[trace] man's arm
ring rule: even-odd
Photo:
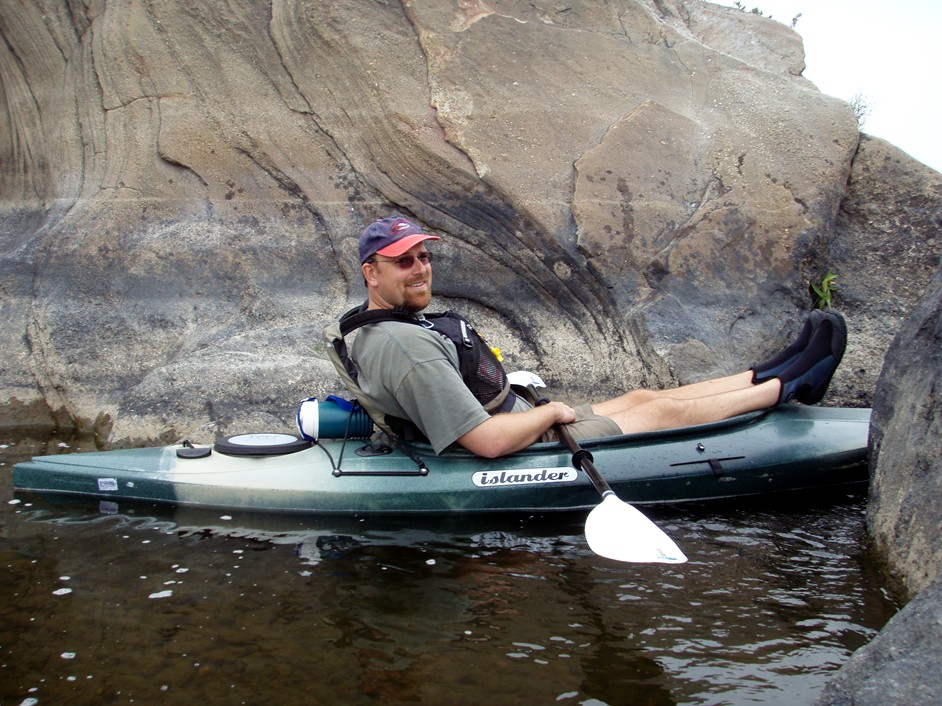
[[[505,413],[492,416],[456,440],[460,445],[471,452],[484,457],[493,458],[516,452],[540,440],[541,436],[555,424],[575,422],[575,412],[568,406],[559,402],[551,402],[523,412]]]

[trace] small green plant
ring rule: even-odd
[[[837,287],[835,284],[836,276],[829,271],[822,280],[820,284],[810,283],[809,288],[812,297],[815,301],[815,307],[819,309],[825,309],[830,310],[832,297]]]

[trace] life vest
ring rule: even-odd
[[[361,326],[390,321],[396,321],[420,326],[443,336],[453,343],[458,355],[460,376],[468,389],[489,413],[509,412],[513,408],[516,397],[498,356],[465,318],[451,311],[419,316],[402,309],[384,310],[368,310],[365,303],[346,312],[339,321],[324,328],[324,336],[329,345],[328,354],[346,386],[378,426],[388,433],[405,438],[414,438],[422,435],[411,422],[393,417],[376,408],[361,390],[357,381],[359,373],[347,350],[345,336]]]

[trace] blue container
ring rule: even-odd
[[[313,397],[301,402],[297,412],[297,426],[303,438],[313,441],[323,438],[369,438],[373,432],[373,422],[367,414],[358,404],[329,395],[325,401],[319,401]]]

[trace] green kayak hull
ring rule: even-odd
[[[560,444],[539,443],[518,454],[491,460],[457,450],[436,456],[426,444],[406,444],[390,453],[371,456],[365,440],[321,440],[318,444],[275,455],[253,456],[175,446],[41,456],[15,465],[13,476],[15,490],[117,501],[139,501],[236,510],[316,514],[405,514],[570,511],[595,507],[600,497],[584,473],[573,468],[569,452]],[[783,405],[771,410],[717,423],[657,433],[628,435],[584,442],[597,467],[621,500],[639,505],[724,499],[865,482],[870,410]]]

